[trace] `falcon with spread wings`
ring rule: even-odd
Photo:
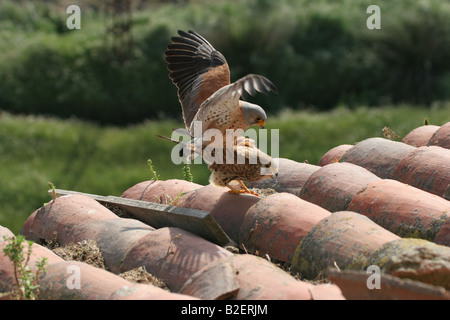
[[[173,37],[165,52],[165,59],[168,65],[169,77],[177,88],[187,135],[195,139],[186,145],[191,153],[201,154],[211,172],[210,182],[217,186],[226,186],[234,193],[248,193],[257,195],[246,187],[242,181],[254,181],[269,177],[275,177],[277,171],[272,164],[272,158],[258,149],[252,140],[242,137],[238,137],[231,146],[225,146],[225,139],[228,129],[236,130],[240,129],[244,131],[254,125],[264,127],[267,119],[266,112],[259,106],[240,99],[247,93],[254,96],[257,92],[266,93],[273,92],[277,93],[277,89],[271,81],[260,75],[250,74],[231,84],[230,79],[230,70],[225,57],[210,44],[205,38],[193,31],[186,32],[178,31],[179,36]],[[208,129],[218,129],[224,138],[216,147],[215,151],[222,151],[223,158],[218,161],[211,161],[211,157],[205,156],[204,151],[206,145],[202,143],[197,147],[195,140],[198,136],[195,127],[199,122],[201,126],[200,139]],[[237,189],[229,184],[233,181],[237,181],[243,189]],[[233,160],[229,164],[227,154]],[[159,136],[177,143],[170,138]],[[238,162],[239,157],[244,162]]]
[[[224,137],[227,129],[240,129],[245,130],[254,125],[264,127],[267,119],[266,112],[259,106],[239,99],[247,93],[254,95],[258,92],[266,93],[273,92],[277,93],[277,89],[271,81],[260,75],[250,74],[230,84],[230,70],[225,57],[210,44],[204,37],[193,31],[186,32],[178,31],[179,36],[173,37],[165,52],[165,59],[168,65],[170,78],[177,88],[185,125],[190,135],[194,137],[194,121],[200,121],[202,125],[202,134],[209,129],[218,129]]]

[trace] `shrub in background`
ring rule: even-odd
[[[39,3],[24,1],[20,6],[9,0],[5,0],[0,7],[0,35],[4,41],[0,42],[0,109],[18,113],[49,114],[65,117],[75,116],[103,123],[126,124],[153,118],[170,117],[180,119],[181,114],[175,88],[169,79],[163,55],[166,46],[178,29],[194,29],[202,34],[225,55],[230,65],[233,81],[248,73],[264,74],[279,87],[280,95],[257,96],[251,101],[261,104],[270,113],[275,113],[286,107],[296,109],[308,107],[318,110],[328,110],[340,104],[354,106],[363,104],[371,106],[389,103],[429,103],[450,98],[450,3],[439,1],[382,0],[378,4],[382,9],[382,30],[370,30],[366,29],[367,1],[359,0],[334,2],[325,0],[318,1],[304,0],[184,1],[182,5],[162,2],[146,6],[134,13],[132,30],[134,47],[130,59],[120,65],[111,56],[105,37],[104,17],[97,10],[83,9],[82,31],[68,31],[64,27],[67,13]]]

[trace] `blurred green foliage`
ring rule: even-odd
[[[232,81],[248,73],[264,74],[279,87],[280,94],[251,98],[272,113],[287,107],[294,109],[307,108],[326,110],[343,103],[351,107],[363,104],[371,106],[395,103],[427,104],[450,98],[450,3],[446,1],[379,0],[374,3],[381,7],[381,30],[368,30],[366,26],[368,2],[363,0],[332,1],[328,0],[297,0],[145,1],[139,1],[138,10],[134,10],[132,29],[133,50],[130,59],[124,63],[117,63],[111,54],[106,38],[106,26],[108,19],[99,7],[88,5],[91,1],[70,1],[70,5],[79,3],[82,14],[82,30],[68,30],[65,25],[68,16],[63,5],[49,5],[52,1],[20,1],[2,0],[0,5],[0,109],[15,113],[50,114],[65,117],[73,116],[103,123],[124,124],[165,117],[180,119],[181,114],[175,88],[168,78],[163,53],[167,44],[178,29],[193,29],[205,36],[213,45],[225,55],[231,67]]]

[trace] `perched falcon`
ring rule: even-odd
[[[239,99],[247,93],[254,95],[258,92],[266,93],[273,92],[277,93],[277,89],[271,81],[260,75],[250,74],[230,84],[230,71],[225,57],[210,44],[205,38],[193,31],[186,32],[178,31],[179,36],[173,37],[165,52],[165,59],[168,65],[169,77],[178,89],[178,95],[182,108],[183,116],[186,128],[191,136],[194,137],[194,121],[201,121],[202,127],[202,135],[207,129],[219,129],[224,137],[227,129],[240,129],[245,130],[254,125],[264,127],[267,117],[265,111],[259,106]]]
[[[208,165],[209,169],[212,173],[209,180],[211,184],[218,186],[227,186],[232,193],[249,193],[258,196],[258,194],[248,189],[242,181],[256,181],[269,178],[275,178],[278,172],[276,164],[273,161],[271,157],[254,146],[254,141],[244,137],[244,141],[237,143],[233,148],[232,153],[233,163],[227,164],[226,151],[223,152],[223,161],[219,163],[215,162]],[[229,184],[233,181],[237,181],[242,188],[240,189],[235,188]]]
[[[209,180],[212,185],[219,186],[228,187],[231,193],[247,193],[259,196],[258,194],[248,189],[242,181],[256,181],[264,179],[277,177],[278,173],[278,167],[271,157],[257,148],[255,141],[246,137],[241,136],[236,139],[236,144],[231,147],[221,148],[213,148],[211,154],[205,155],[203,150],[199,151],[192,146],[192,152],[201,153],[203,158],[208,165],[208,169],[212,172]],[[177,144],[182,143],[167,137],[158,135],[160,138],[171,141]],[[230,183],[236,180],[242,188],[240,189],[233,187]],[[216,162],[215,153],[221,151],[220,159]],[[228,155],[231,158],[227,160],[227,153],[232,153]],[[231,164],[229,161],[231,159]]]

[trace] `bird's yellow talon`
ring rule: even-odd
[[[260,195],[255,192],[254,192],[250,190],[244,185],[242,181],[238,180],[239,184],[243,187],[240,189],[236,189],[227,184],[227,187],[230,188],[229,193],[238,194],[242,194],[246,193],[254,195],[259,197]]]

